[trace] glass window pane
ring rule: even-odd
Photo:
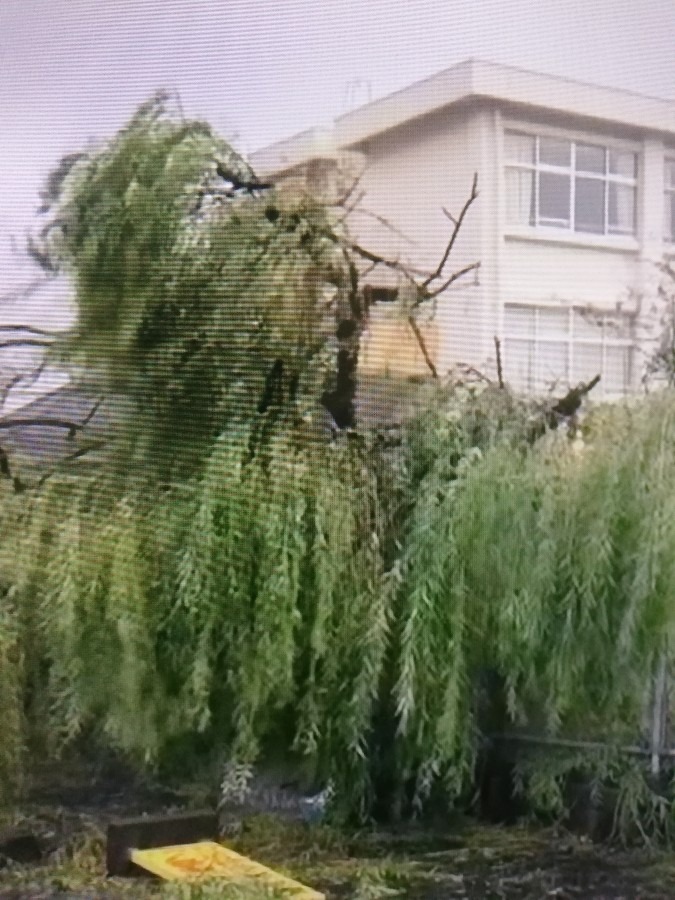
[[[546,172],[539,172],[539,220],[544,224],[568,227],[570,220],[570,176]]]
[[[531,307],[514,305],[509,305],[505,307],[504,316],[504,330],[506,334],[516,337],[533,338],[535,333],[535,308]]]
[[[608,229],[610,233],[619,234],[635,234],[635,188],[631,186],[608,182]]]
[[[604,221],[604,206],[605,182],[598,179],[578,178],[575,182],[575,230],[592,233],[604,233],[605,228]]]
[[[541,341],[538,345],[535,386],[538,390],[546,391],[555,387],[566,386],[569,382],[568,362],[569,346],[566,341],[555,342],[549,341]]]
[[[603,320],[604,316],[594,313],[589,310],[579,309],[575,309],[573,320],[573,336],[575,341],[580,340],[585,340],[600,341],[602,337]]]
[[[636,178],[637,172],[637,156],[634,152],[621,151],[609,149],[609,173],[628,178]]]
[[[562,308],[548,308],[540,307],[538,314],[538,336],[545,338],[555,338],[567,340],[569,333],[569,313],[567,309]]]
[[[605,148],[600,146],[581,144],[576,144],[576,170],[591,173],[605,174]]]
[[[665,187],[675,188],[675,160],[666,160],[665,165]]]
[[[572,374],[572,383],[587,382],[598,374],[603,375],[602,368],[602,346],[600,343],[596,344],[575,344],[573,345]]]
[[[567,140],[563,140],[555,138],[541,137],[539,140],[539,162],[548,165],[569,167],[571,163],[571,142]]]
[[[630,347],[608,347],[605,352],[605,366],[602,378],[604,393],[609,394],[625,393],[629,390],[632,380],[632,366],[634,349]]]
[[[664,239],[671,242],[675,241],[675,193],[670,193],[665,195],[665,210],[664,233]]]
[[[531,391],[534,387],[534,368],[535,346],[534,341],[518,340],[507,338],[504,343],[504,371],[506,381],[513,389],[523,391]]]
[[[604,335],[607,340],[619,340],[632,339],[633,335],[633,331],[632,327],[633,323],[631,317],[624,314],[608,313],[603,316],[603,325]]]
[[[508,222],[514,224],[535,225],[535,208],[534,195],[535,171],[522,170],[509,168],[506,172],[507,214]]]
[[[534,165],[535,161],[535,139],[533,136],[514,132],[506,132],[505,139],[505,157],[508,162]]]

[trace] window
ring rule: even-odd
[[[398,298],[398,289],[395,288],[369,285],[365,285],[363,293],[367,308],[376,303],[395,303]]]
[[[509,223],[513,224],[564,229],[580,233],[607,235],[633,235],[636,229],[635,216],[637,173],[637,153],[596,144],[508,131],[505,136],[507,213]],[[672,182],[675,191],[675,176]]]
[[[591,379],[598,374],[602,376],[597,390],[605,396],[623,395],[630,391],[633,383],[635,350],[632,335],[632,317],[618,314],[599,314],[580,308],[539,307],[522,305],[506,305],[504,313],[504,370],[506,379],[514,389],[533,393],[546,392],[553,387],[566,388]]]
[[[665,163],[664,182],[665,187],[664,208],[664,239],[669,242],[675,242],[675,159],[666,159]]]

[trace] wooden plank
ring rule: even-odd
[[[218,815],[211,809],[177,814],[148,816],[111,820],[107,830],[106,867],[109,876],[128,876],[140,873],[131,860],[131,851],[135,850],[191,843],[196,841],[217,839],[219,834]]]
[[[213,841],[204,841],[187,844],[131,851],[131,859],[134,864],[166,880],[177,881],[191,881],[212,878],[222,878],[235,883],[251,882],[278,890],[294,900],[326,900],[324,895],[300,883],[278,873]]]

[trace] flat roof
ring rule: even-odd
[[[470,59],[342,115],[335,120],[333,130],[317,128],[308,130],[255,152],[250,156],[253,167],[262,174],[288,170],[310,159],[330,154],[331,142],[334,151],[347,150],[385,131],[466,100],[483,98],[519,106],[600,121],[642,131],[675,137],[675,102],[642,95],[627,90],[604,87],[476,59]]]

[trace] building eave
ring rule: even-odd
[[[351,111],[337,118],[331,135],[324,129],[312,129],[253,153],[251,160],[254,167],[261,175],[278,174],[292,169],[311,159],[357,147],[374,137],[411,121],[478,98],[514,107],[537,110],[638,132],[656,134],[675,142],[675,102],[646,96],[628,91],[582,83],[570,79],[530,72],[514,67],[474,59],[470,59],[396,92]]]

